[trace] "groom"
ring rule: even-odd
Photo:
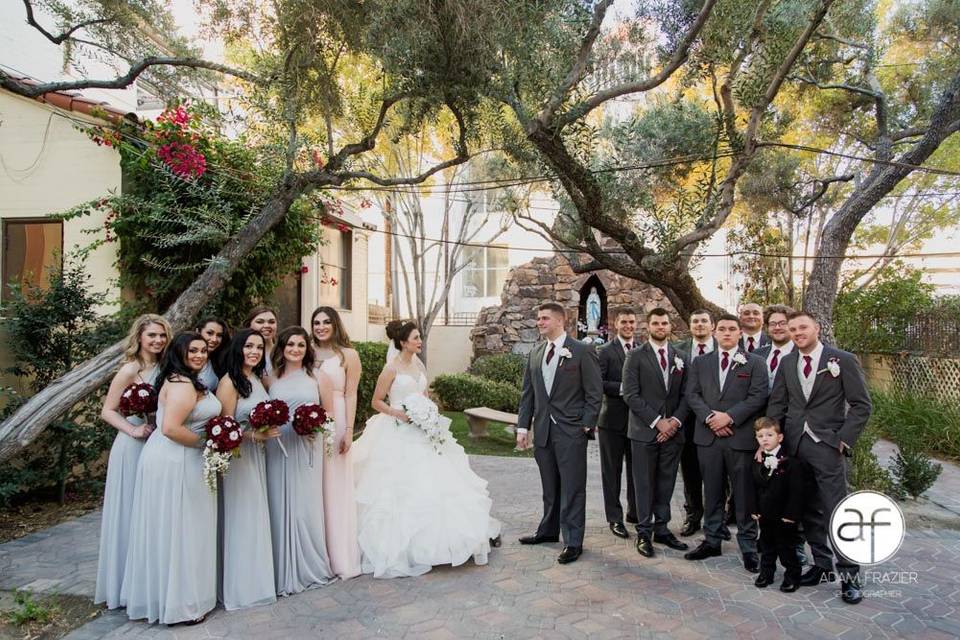
[[[530,424],[534,425],[535,458],[540,472],[543,496],[544,514],[535,534],[519,538],[522,545],[557,542],[562,532],[565,546],[557,561],[562,564],[573,562],[581,556],[585,524],[586,461],[587,433],[596,427],[602,399],[602,383],[598,358],[593,346],[568,337],[565,332],[565,310],[558,303],[545,303],[537,309],[537,325],[544,342],[539,343],[531,352],[524,372],[517,427],[517,447],[527,448]]]

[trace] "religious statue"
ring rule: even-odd
[[[601,313],[601,301],[599,296],[595,287],[592,287],[586,301],[587,330],[589,334],[595,334],[598,330]]]

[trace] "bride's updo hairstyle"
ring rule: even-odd
[[[386,325],[386,335],[393,343],[396,349],[402,350],[401,343],[407,341],[413,331],[418,329],[417,323],[409,320],[393,320]]]

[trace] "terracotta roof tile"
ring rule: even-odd
[[[136,114],[115,107],[106,102],[92,100],[82,96],[78,91],[51,91],[36,97],[35,100],[69,111],[80,113],[97,118],[105,118],[111,122],[120,120],[131,116],[136,121]],[[37,80],[27,77],[19,77],[14,79],[23,84],[35,86],[41,84]]]

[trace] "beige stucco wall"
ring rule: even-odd
[[[351,273],[352,290],[351,295],[351,309],[338,309],[346,329],[352,340],[368,341],[368,309],[367,302],[368,288],[367,267],[369,234],[361,228],[355,228],[352,235],[353,239]],[[308,271],[301,279],[302,310],[301,325],[309,330],[311,316],[314,310],[319,304],[319,279],[321,272],[321,262],[319,252],[303,258],[303,264],[308,267]]]
[[[75,128],[75,120],[84,118],[80,114],[61,111],[33,100],[21,98],[0,89],[0,215],[5,220],[23,218],[42,218],[121,189],[121,175],[119,153],[107,147],[99,147]],[[87,257],[84,263],[94,289],[107,292],[110,300],[118,300],[119,292],[115,284],[119,274],[115,267],[116,245],[109,244],[99,248]],[[95,236],[81,232],[85,229],[103,225],[105,214],[63,222],[64,254],[93,242]],[[0,342],[0,367],[9,366],[9,357]],[[116,309],[112,304],[100,311],[107,313]],[[2,259],[3,243],[0,237],[0,259]]]
[[[470,363],[471,352],[470,343],[470,332],[473,327],[435,325],[431,328],[427,348],[427,358],[429,379],[431,383],[437,375],[459,373],[465,372]],[[385,325],[375,324],[369,324],[367,330],[367,340],[387,343]]]

